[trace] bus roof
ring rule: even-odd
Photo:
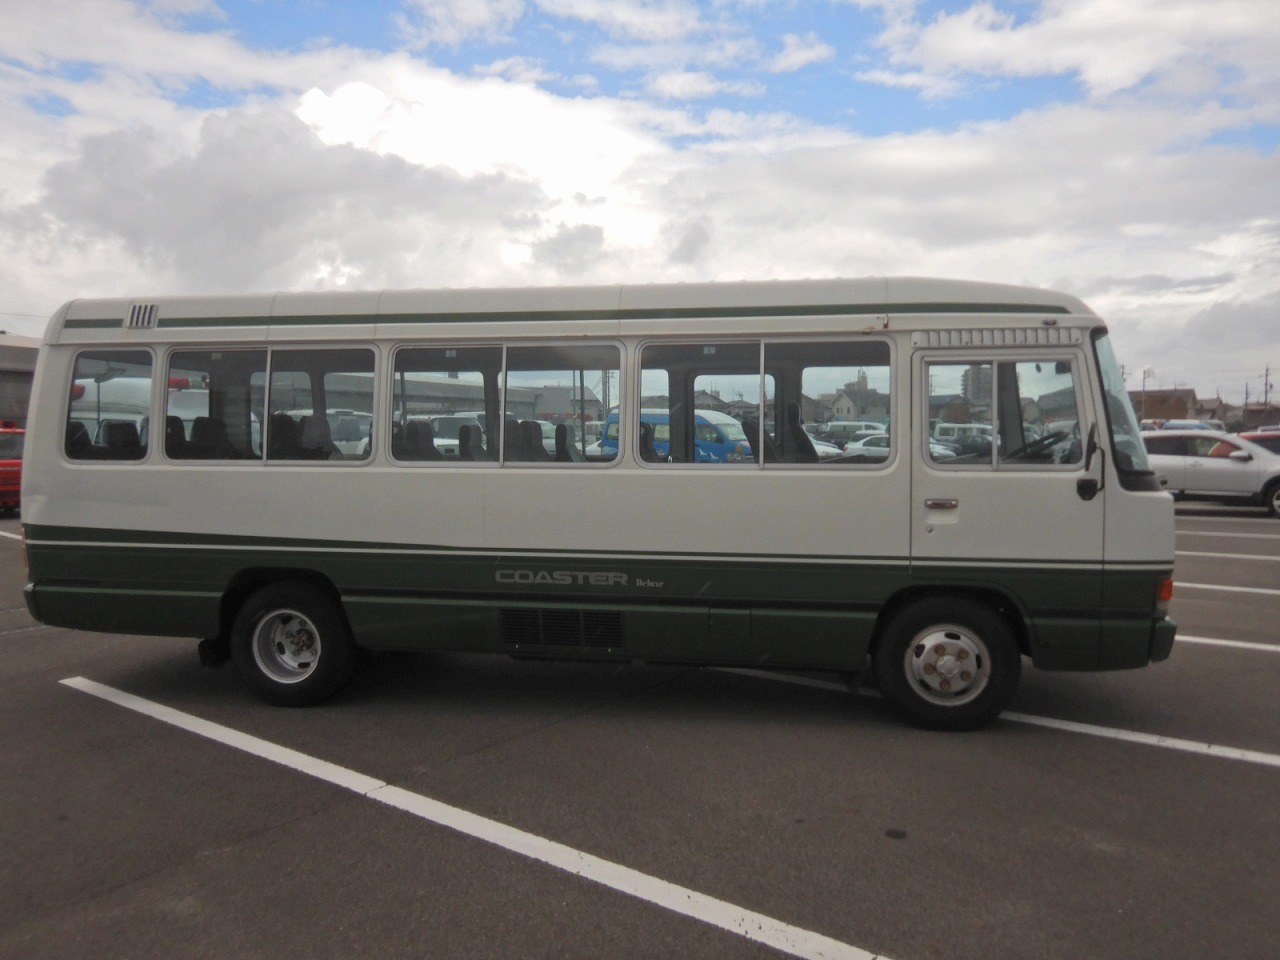
[[[559,335],[568,327],[577,335],[718,332],[750,333],[755,320],[761,330],[776,329],[781,318],[803,332],[951,326],[958,316],[972,318],[972,326],[1022,326],[1060,321],[1070,326],[1096,326],[1101,322],[1086,305],[1073,296],[1033,287],[925,278],[904,277],[848,279],[558,287],[400,290],[72,300],[53,315],[44,342],[146,342],[162,330],[171,339],[306,340],[323,328],[325,337],[360,336]]]

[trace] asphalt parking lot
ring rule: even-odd
[[[446,656],[384,658],[330,706],[302,711],[271,709],[251,698],[229,668],[200,668],[192,642],[45,629],[26,615],[18,520],[0,520],[0,958],[282,957],[577,958],[885,957],[900,960],[935,958],[1274,958],[1280,937],[1280,696],[1280,522],[1253,510],[1179,507],[1174,615],[1181,632],[1171,660],[1137,672],[1055,675],[1027,669],[1011,712],[984,731],[955,735],[921,732],[896,723],[873,695],[849,695],[835,679],[638,666],[549,665]]]

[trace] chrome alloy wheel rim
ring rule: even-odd
[[[264,616],[254,631],[252,647],[254,659],[259,668],[274,681],[287,684],[300,682],[312,674],[316,668],[321,651],[320,635],[314,625],[304,614],[291,610],[276,610]]]
[[[933,704],[951,707],[970,702],[981,694],[990,681],[990,655],[984,642],[971,631],[957,625],[943,624],[929,627],[919,633],[908,647],[904,659],[905,672],[917,694]]]

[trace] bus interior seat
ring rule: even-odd
[[[486,454],[480,440],[481,435],[479,429],[465,423],[459,428],[458,437],[458,451],[460,460],[477,461],[486,459]]]
[[[145,449],[141,443],[137,426],[132,421],[108,421],[103,424],[103,429],[108,459],[141,459],[145,453]]]
[[[571,426],[565,423],[558,423],[555,428],[555,444],[556,450],[555,461],[560,462],[582,462],[585,458],[581,449],[575,442],[576,436]]]
[[[521,444],[526,460],[533,462],[548,462],[552,460],[552,456],[546,448],[543,439],[541,424],[534,420],[526,420],[520,422]]]
[[[662,462],[662,458],[656,450],[654,442],[654,430],[652,424],[641,422],[639,428],[639,454],[642,460],[655,463]]]
[[[65,448],[67,456],[73,459],[91,459],[94,455],[93,445],[85,424],[79,421],[68,420]]]
[[[322,460],[333,459],[342,459],[342,454],[332,440],[327,416],[323,414],[312,414],[303,417],[300,424],[300,445],[302,458]]]
[[[756,448],[763,442],[763,463],[776,463],[781,461],[780,454],[773,440],[766,432],[762,432],[758,421],[751,419],[743,419],[742,425],[754,458],[756,462],[760,462],[760,451]]]
[[[172,459],[182,459],[188,457],[188,444],[182,419],[175,415],[167,415],[165,419],[165,454]]]
[[[298,455],[298,446],[299,434],[297,422],[286,413],[275,413],[270,416],[268,423],[268,459],[296,459]]]
[[[220,417],[200,416],[192,421],[191,437],[187,447],[188,457],[196,459],[229,459],[235,456],[227,436],[225,423]]]
[[[525,450],[525,433],[521,428],[518,420],[508,416],[504,422],[502,434],[502,457],[505,462],[522,462],[528,459]]]
[[[786,408],[786,416],[787,426],[790,442],[794,449],[793,461],[799,463],[818,463],[820,459],[810,437],[801,424],[799,404],[795,402],[789,402]]]
[[[443,456],[435,444],[434,428],[429,420],[410,420],[405,427],[405,452],[404,459],[417,461],[442,460]]]

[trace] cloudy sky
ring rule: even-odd
[[[1080,295],[1109,320],[1133,387],[1194,386],[1202,396],[1258,400],[1267,364],[1280,392],[1280,19],[1271,0],[148,0],[0,0],[0,327],[38,335],[48,314],[70,297],[285,290],[717,280],[917,274],[1054,286]]]

